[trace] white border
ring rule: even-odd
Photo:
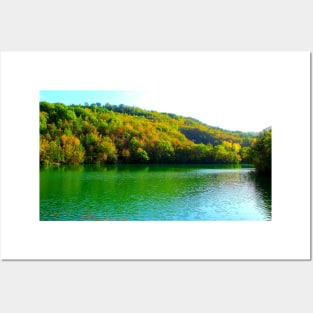
[[[310,259],[310,54],[306,52],[252,52],[248,53],[210,52],[94,52],[2,52],[1,57],[1,259]],[[260,89],[260,94],[266,94],[272,109],[269,113],[273,115],[273,220],[269,222],[39,222],[38,110],[39,90],[77,90],[81,89],[110,90],[135,90],[173,88],[182,90],[186,88],[205,88],[208,73],[226,75],[237,70],[238,77],[243,77],[238,68],[238,64],[251,64],[254,68],[254,76],[245,79],[253,79]],[[190,74],[188,79],[181,75],[181,69]]]

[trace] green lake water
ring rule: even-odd
[[[253,167],[231,166],[209,166],[205,165],[193,166],[157,165],[126,165],[96,166],[65,166],[57,168],[41,168],[40,173],[40,221],[96,221],[205,221],[232,221],[245,220],[250,221],[271,220],[271,179],[256,177]]]

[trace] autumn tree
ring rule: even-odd
[[[72,135],[71,136],[63,135],[59,138],[61,139],[61,143],[62,151],[61,149],[62,157],[62,162],[66,164],[79,164],[83,162],[84,158],[84,150],[80,143],[80,140],[76,137]]]

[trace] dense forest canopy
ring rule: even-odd
[[[234,163],[249,162],[252,155],[250,146],[258,141],[257,133],[248,133],[237,131],[231,131],[209,126],[195,119],[168,113],[144,110],[136,107],[96,103],[89,105],[73,105],[69,106],[59,103],[40,102],[40,163],[46,165],[55,164],[110,163]]]

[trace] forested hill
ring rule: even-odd
[[[246,133],[238,131],[231,131],[209,126],[195,119],[168,113],[163,113],[122,105],[113,105],[107,104],[103,106],[99,103],[88,105],[73,105],[69,106],[59,103],[40,102],[40,163],[45,165],[56,164],[105,163],[234,163],[245,162],[250,144],[258,133]]]

